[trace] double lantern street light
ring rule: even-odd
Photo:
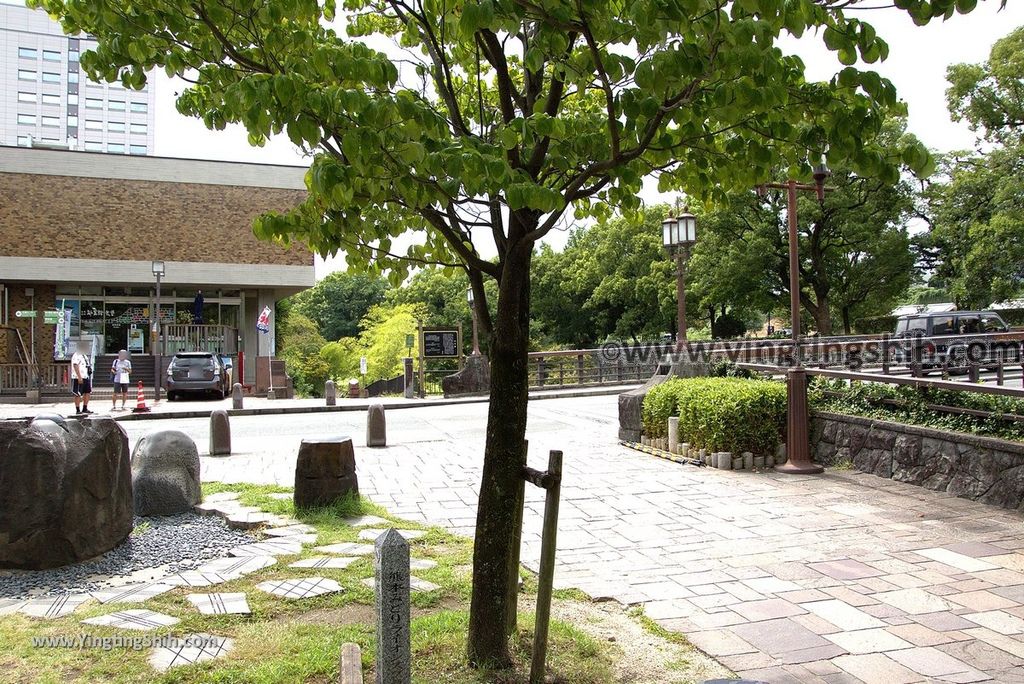
[[[152,263],[152,273],[156,279],[155,303],[152,330],[151,350],[155,357],[155,367],[156,367],[154,388],[155,400],[159,402],[163,374],[160,312],[161,302],[161,282],[165,272],[165,261],[155,259]]]
[[[675,257],[676,265],[677,289],[677,325],[676,352],[681,351],[685,348],[687,340],[686,306],[685,291],[686,263],[689,257],[690,248],[696,240],[696,217],[685,207],[679,216],[668,216],[662,221],[663,244],[664,248]]]

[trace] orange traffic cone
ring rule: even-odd
[[[149,412],[150,410],[145,401],[143,383],[140,379],[138,383],[137,396],[137,406],[133,409],[133,413],[138,413]]]

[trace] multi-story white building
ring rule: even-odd
[[[67,145],[72,149],[136,155],[153,154],[154,145],[155,99],[152,81],[141,91],[125,89],[118,83],[95,83],[86,79],[79,66],[79,55],[95,44],[87,37],[66,36],[58,23],[50,19],[45,12],[21,6],[0,4],[0,145]]]

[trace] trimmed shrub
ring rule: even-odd
[[[779,382],[730,377],[674,378],[654,387],[645,396],[642,416],[644,433],[654,438],[667,435],[667,421],[670,416],[679,416],[679,439],[696,447],[717,451],[728,451],[737,454],[747,451],[759,454],[773,453],[784,432],[786,421],[786,386]]]

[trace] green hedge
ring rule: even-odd
[[[729,377],[709,377],[703,378],[672,379],[652,388],[645,397],[643,407],[644,434],[653,438],[667,435],[667,421],[670,416],[679,416],[679,439],[696,447],[717,451],[730,451],[736,454],[749,451],[759,454],[773,453],[784,432],[786,421],[786,387],[780,382]]]

